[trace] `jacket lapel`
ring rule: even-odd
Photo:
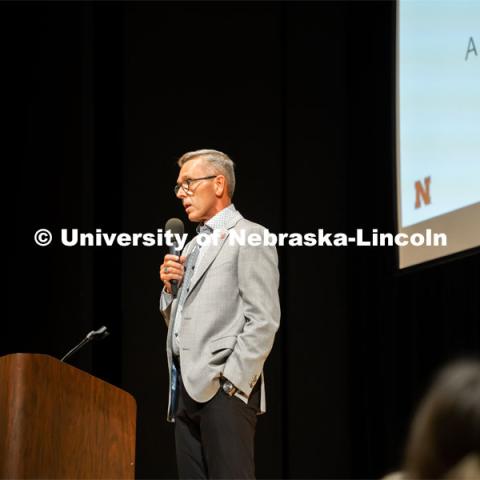
[[[194,274],[190,282],[189,291],[186,298],[190,295],[198,282],[213,262],[229,236],[230,230],[237,224],[239,220],[243,218],[241,214],[237,211],[227,226],[227,229],[221,231],[216,245],[214,244],[206,246],[207,250],[203,256],[200,263],[196,269]]]

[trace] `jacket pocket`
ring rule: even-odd
[[[210,352],[213,354],[220,351],[225,349],[229,349],[233,350],[234,347],[237,341],[237,335],[229,335],[231,336],[226,336],[214,339],[209,344]]]

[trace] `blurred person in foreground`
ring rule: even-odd
[[[441,370],[426,396],[421,403],[412,423],[406,449],[406,456],[403,471],[388,475],[385,480],[441,479],[456,480],[480,480],[480,362],[476,360],[461,360],[453,363]]]

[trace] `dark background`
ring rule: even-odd
[[[32,242],[38,228],[76,228],[88,233],[99,227],[108,232],[150,232],[162,227],[167,218],[184,215],[171,190],[177,176],[176,158],[189,149],[218,148],[236,160],[238,184],[234,202],[243,215],[277,232],[350,231],[364,227],[394,232],[394,2],[389,2],[37,3],[1,4],[8,40],[4,45],[4,76],[10,81],[3,94],[13,107],[9,122],[14,152],[4,159],[4,215],[11,233],[7,239],[8,316],[0,335],[0,353],[38,352],[60,357],[91,329],[107,324],[113,335],[73,357],[71,363],[131,392],[138,401],[137,478],[175,478],[173,426],[166,423],[167,373],[164,350],[166,329],[158,311],[158,268],[165,251],[159,248],[66,248],[57,243],[42,249]],[[434,371],[454,356],[478,353],[480,348],[479,253],[398,273],[394,248],[284,248],[280,248],[282,324],[266,368],[268,414],[259,419],[257,438],[257,473],[260,478],[376,478],[399,466],[410,418]]]

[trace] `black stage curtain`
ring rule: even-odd
[[[188,150],[212,147],[228,152],[237,163],[238,185],[234,203],[244,215],[276,232],[351,231],[361,227],[394,230],[394,2],[222,2],[42,3],[2,3],[8,37],[5,73],[11,84],[3,92],[13,104],[11,125],[17,147],[3,162],[7,165],[5,211],[8,222],[8,317],[1,338],[0,353],[41,352],[59,357],[92,328],[107,324],[113,335],[78,354],[71,362],[133,393],[138,403],[137,478],[175,478],[173,427],[166,423],[167,370],[164,352],[166,331],[158,311],[160,248],[35,247],[32,236],[38,228],[139,232],[156,231],[169,217],[184,215],[171,190],[177,176],[176,157]],[[396,269],[394,248],[302,248],[280,247],[282,325],[266,368],[268,414],[258,419],[257,468],[258,478],[376,478],[399,465],[409,420],[434,371],[451,358],[480,351],[479,254],[400,273]]]

